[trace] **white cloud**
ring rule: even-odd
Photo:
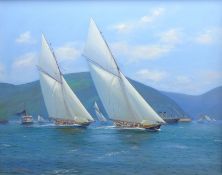
[[[172,44],[178,44],[182,42],[182,34],[181,30],[176,28],[173,28],[169,30],[161,33],[159,34],[160,38],[160,42],[161,41],[165,43]]]
[[[209,84],[213,83],[218,82],[222,83],[222,72],[220,71],[211,71],[213,70],[209,71],[210,70],[206,71],[205,71],[201,73],[200,78],[205,80],[206,85],[207,84]]]
[[[131,24],[121,23],[122,24],[117,24],[113,26],[113,29],[117,30],[118,32],[122,32],[129,31],[131,27]]]
[[[181,75],[177,76],[176,76],[175,80],[176,78],[175,82],[178,84],[182,84],[185,85],[189,83],[191,83],[192,80],[190,80],[192,79],[187,76]]]
[[[128,60],[128,62],[136,62],[142,60],[153,60],[158,58],[170,52],[173,48],[173,46],[167,45],[156,44],[146,45],[130,45],[126,43],[116,42],[111,45],[114,52],[117,55],[126,57]]]
[[[23,69],[24,68],[35,66],[37,62],[37,54],[33,52],[30,52],[18,57],[19,58],[16,58],[15,62],[14,62],[12,67],[16,69],[19,68]]]
[[[195,38],[195,41],[200,44],[209,44],[213,43],[214,39],[211,31],[207,31],[207,32],[201,34]]]
[[[37,53],[33,52],[28,52],[30,53],[26,53],[14,59],[14,61],[11,66],[11,71],[10,69],[8,76],[7,74],[7,78],[10,82],[18,84],[22,83],[26,83],[32,81],[33,81],[36,79],[38,79],[38,75],[36,66],[38,57]]]
[[[124,22],[117,24],[114,25],[110,28],[112,28],[117,31],[117,32],[122,33],[128,32],[134,30],[134,29],[143,27],[153,22],[164,13],[165,9],[160,7],[152,10],[151,10],[150,14],[143,16],[136,20],[128,22]]]
[[[60,47],[56,48],[55,53],[59,60],[63,61],[68,60],[72,60],[72,61],[80,57],[81,56],[81,52],[79,48],[74,45],[76,44],[72,43],[66,43],[66,44]]]
[[[148,81],[150,80],[156,82],[158,82],[164,79],[168,76],[168,73],[164,71],[153,70],[145,69],[141,69],[143,70],[138,70],[140,71],[136,72],[136,76],[140,78],[140,79],[144,81]]]
[[[25,31],[27,32],[21,33],[18,37],[17,39],[16,37],[16,43],[23,44],[34,44],[36,42],[31,35],[31,32],[29,31]]]
[[[149,15],[144,16],[140,18],[139,22],[144,23],[149,23],[155,21],[153,20],[157,20],[155,19],[160,16],[164,13],[165,9],[163,8],[158,7],[160,8],[153,9]]]
[[[222,29],[218,27],[213,27],[215,28],[210,28],[200,33],[199,34],[198,36],[194,37],[194,41],[199,44],[208,45],[212,44],[219,41],[220,43],[222,39]]]
[[[125,42],[116,42],[111,44],[112,49],[114,53],[115,54],[121,57],[122,56],[128,59],[128,62],[136,62],[142,60],[154,60],[164,56],[174,50],[177,45],[181,43],[183,39],[182,38],[183,34],[180,28],[173,28],[163,32],[162,32],[156,35],[159,37],[156,42],[156,44],[151,44],[135,45],[137,44],[131,45]]]

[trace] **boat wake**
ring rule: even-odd
[[[109,126],[99,126],[91,129],[115,129],[115,126],[113,125]]]
[[[38,127],[36,128],[43,127],[55,127],[57,126],[53,123],[46,123],[44,124],[34,124],[30,127]]]
[[[151,130],[143,128],[135,127],[137,128],[127,127],[117,127],[113,125],[109,126],[101,126],[93,128],[91,129],[108,129],[123,130],[132,130],[147,131],[155,131],[153,132],[158,131],[162,131],[160,129],[156,130]]]

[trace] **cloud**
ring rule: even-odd
[[[201,76],[202,79],[204,79],[206,84],[210,84],[215,82],[219,82],[222,83],[222,72],[220,71],[211,71],[213,70],[209,71],[210,70],[202,72],[200,76]]]
[[[185,85],[186,84],[191,83],[191,81],[192,81],[190,77],[182,75],[178,75],[180,76],[176,76],[175,81],[177,84],[181,84]]]
[[[195,41],[200,44],[209,44],[213,43],[214,39],[211,31],[206,31],[206,32],[201,34],[195,38]]]
[[[113,30],[114,29],[121,33],[122,32],[129,31],[131,28],[132,27],[131,24],[123,23],[119,23],[121,24],[117,24],[113,26]]]
[[[173,29],[170,29],[166,31],[159,34],[160,38],[160,41],[165,43],[172,44],[178,44],[182,42],[182,34],[181,29],[175,28],[171,28]]]
[[[220,43],[222,39],[222,29],[218,27],[213,27],[215,28],[211,28],[204,31],[200,33],[195,37],[194,38],[194,42],[199,43],[197,44],[209,45],[219,41]]]
[[[36,52],[27,52],[29,53],[24,53],[24,54],[15,58],[14,57],[14,62],[12,63],[7,76],[7,81],[9,82],[18,84],[25,83],[38,79],[38,72],[36,66],[38,58],[38,56]]]
[[[164,56],[174,50],[177,45],[182,43],[183,39],[183,34],[180,28],[173,28],[166,31],[157,34],[158,38],[154,44],[131,45],[125,42],[116,42],[111,44],[112,49],[114,53],[115,54],[121,57],[122,56],[128,59],[128,62],[137,62],[141,60],[154,60]]]
[[[152,70],[146,69],[143,69],[139,70],[137,73],[136,71],[136,75],[138,78],[139,76],[141,80],[146,81],[151,81],[149,80],[156,82],[158,82],[164,79],[168,76],[168,73],[164,71]]]
[[[142,60],[152,60],[157,59],[162,56],[170,52],[173,48],[173,46],[167,45],[158,44],[136,45],[130,45],[126,43],[121,42],[118,42],[111,44],[111,46],[114,52],[115,53],[121,57],[122,56],[127,58],[128,60],[128,62],[136,62]]]
[[[164,13],[165,9],[163,8],[158,7],[160,8],[153,9],[149,15],[144,16],[140,18],[139,22],[144,23],[150,23],[154,21],[155,19],[156,21],[156,18],[160,16]]]
[[[17,58],[16,59],[12,66],[15,69],[22,69],[35,66],[37,62],[37,54],[34,52],[29,52],[31,53],[27,53],[21,56],[20,56]]]
[[[31,35],[31,32],[29,31],[25,31],[27,32],[21,33],[18,37],[17,39],[16,37],[16,43],[23,44],[32,44],[36,43],[36,42]]]
[[[140,28],[145,26],[153,22],[164,13],[165,9],[160,7],[158,8],[156,8],[150,11],[151,12],[147,15],[143,16],[136,20],[128,22],[124,22],[117,24],[113,25],[111,28],[115,30],[119,33],[123,33],[131,31],[137,28]]]
[[[72,60],[72,61],[80,57],[81,56],[81,52],[79,48],[77,46],[76,47],[74,43],[67,43],[62,46],[57,48],[56,47],[55,53],[59,60],[62,61]]]

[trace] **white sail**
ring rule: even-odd
[[[93,80],[98,93],[103,104],[110,118],[114,120],[119,120],[131,122],[137,122],[146,124],[150,124],[165,123],[152,108],[143,98],[129,82],[125,77],[120,71],[106,42],[103,38],[101,34],[93,20],[91,19],[90,21],[88,37],[85,48],[83,54],[86,58],[88,62],[91,74]]]
[[[90,27],[88,35],[88,39],[85,46],[83,54],[88,59],[95,64],[99,65],[100,67],[113,74],[118,76],[118,69],[116,64],[112,57],[112,56],[109,49],[106,45],[106,43],[101,36],[101,34],[97,27],[96,26],[95,22],[91,19],[90,22]],[[100,64],[97,64],[98,63]]]
[[[100,110],[96,102],[95,101],[94,106],[96,115],[99,121],[104,122],[108,120],[103,116],[103,115]]]
[[[40,58],[38,68],[39,66],[40,79],[40,83],[46,107],[50,118],[61,119],[75,120],[77,122],[86,122],[93,121],[93,119],[89,113],[87,111],[73,92],[63,77],[60,71],[54,55],[47,43],[47,42],[44,36],[42,36],[42,50]]]
[[[45,120],[42,116],[38,115],[37,120],[39,122],[44,122]]]

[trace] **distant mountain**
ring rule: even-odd
[[[181,109],[182,107],[185,112],[187,112],[192,118],[196,119],[200,117],[200,115],[206,114],[213,118],[222,120],[222,86],[220,86],[205,93],[201,95],[188,95],[175,93],[167,92],[161,92],[164,94],[173,99],[176,103],[180,105]]]
[[[40,115],[44,116],[48,116],[41,92],[39,81],[29,83],[20,85],[13,85],[4,83],[0,83],[0,119],[11,116],[17,112],[22,111],[25,107],[30,114],[34,116]],[[102,112],[106,115],[105,111],[99,98],[92,80],[90,75],[87,71],[82,73],[77,73],[69,74],[65,75],[65,78],[72,89],[89,112],[95,117],[94,112],[93,105],[96,100]],[[165,111],[168,116],[177,116],[181,117],[185,115],[185,113],[172,99],[161,93],[161,92],[150,87],[130,79],[129,80],[138,91],[144,98],[157,112],[161,112]]]

